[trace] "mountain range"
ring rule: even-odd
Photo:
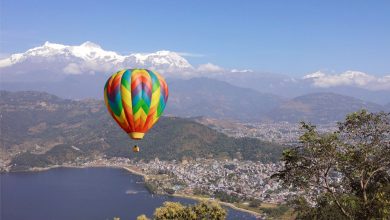
[[[325,75],[324,73],[320,72],[309,74],[301,78],[296,78],[280,74],[253,72],[244,72],[237,74],[228,73],[213,77],[217,79],[240,87],[251,88],[258,91],[277,95],[288,98],[293,98],[297,96],[305,95],[311,93],[335,93],[346,96],[350,96],[361,100],[373,102],[384,105],[390,102],[390,76],[386,76],[381,78],[376,78],[365,73],[357,71],[347,71],[339,75]],[[359,86],[355,86],[359,84],[367,84],[367,87]]]
[[[23,53],[13,54],[9,57],[0,61],[0,67],[2,74],[2,80],[7,81],[18,81],[29,82],[46,81],[50,82],[60,80],[70,75],[85,75],[108,73],[131,66],[135,66],[141,68],[152,68],[159,71],[166,72],[184,72],[193,68],[186,59],[174,52],[166,51],[158,51],[154,53],[143,54],[139,53],[134,53],[127,55],[120,55],[116,52],[103,50],[100,46],[91,42],[86,42],[78,46],[70,46],[46,42],[44,45],[30,49]]]
[[[310,74],[302,78],[295,78],[277,74],[255,72],[249,69],[242,70],[234,69],[229,70],[210,63],[194,67],[179,53],[168,51],[159,51],[152,53],[133,53],[126,55],[121,55],[117,52],[104,50],[98,45],[91,42],[86,42],[77,46],[70,46],[46,42],[41,46],[30,49],[25,52],[11,55],[7,58],[0,60],[0,88],[11,91],[24,91],[28,90],[49,92],[64,98],[77,100],[88,98],[102,99],[102,89],[105,82],[111,73],[121,68],[130,67],[150,68],[160,71],[167,79],[170,91],[170,95],[166,111],[167,114],[185,117],[204,116],[221,119],[229,119],[241,121],[254,121],[258,122],[263,120],[296,122],[302,120],[308,120],[318,123],[326,123],[343,119],[344,115],[350,112],[365,108],[372,111],[389,111],[390,101],[389,91],[387,87],[388,77],[376,78],[364,73],[356,71],[348,71],[339,75],[327,75],[321,72]],[[366,81],[370,83],[366,89],[355,84],[363,85]],[[337,84],[338,80],[348,83],[345,85]],[[336,86],[327,87],[330,82]],[[377,89],[372,87],[377,82]]]
[[[256,90],[234,86],[225,82],[207,78],[193,78],[188,80],[173,80],[169,82],[171,94],[166,111],[167,114],[185,117],[191,117],[204,116],[219,119],[228,119],[238,121],[250,122],[273,121],[277,122],[284,121],[295,123],[301,121],[309,121],[314,123],[323,124],[343,120],[348,113],[362,109],[366,109],[373,112],[384,111],[388,111],[388,107],[347,96],[334,93],[312,93],[290,99],[267,93],[261,93]]]
[[[343,120],[347,114],[361,109],[365,109],[371,112],[388,111],[388,107],[347,96],[331,93],[312,93],[288,100],[284,102],[279,106],[268,113],[267,116],[274,121],[287,121],[292,122],[307,121],[319,124],[325,124],[331,122]]]
[[[252,89],[237,87],[222,81],[206,78],[194,78],[186,80],[181,79],[171,80],[168,82],[170,86],[170,92],[169,105],[167,105],[166,113],[183,117],[189,117],[204,116],[221,119],[230,119],[242,121],[258,121],[262,120],[264,115],[281,104],[285,100],[281,97],[266,93],[262,93]]]
[[[47,93],[37,92],[12,92],[0,91],[0,108],[1,112],[0,123],[0,160],[11,162],[15,169],[25,169],[32,166],[43,167],[49,165],[75,161],[81,158],[92,158],[96,156],[117,157],[124,157],[149,160],[157,157],[166,160],[180,159],[186,157],[242,158],[248,160],[277,161],[282,150],[282,146],[261,141],[257,139],[243,138],[236,139],[225,135],[205,126],[190,120],[174,117],[162,117],[156,125],[146,135],[144,140],[138,141],[131,140],[114,122],[110,117],[102,101],[92,99],[79,101],[63,99]],[[141,146],[141,151],[135,155],[131,150],[134,144]]]

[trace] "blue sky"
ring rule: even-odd
[[[347,70],[357,70],[380,76],[390,74],[390,1],[264,1],[236,0],[215,1],[195,0],[191,1],[179,0],[142,1],[66,0],[61,1],[45,0],[38,1],[28,0],[1,0],[0,29],[0,47],[2,55],[23,51],[42,44],[46,41],[72,45],[77,45],[87,40],[97,43],[107,50],[113,50],[123,54],[134,52],[152,52],[158,50],[169,50],[200,55],[186,58],[194,65],[210,62],[226,68],[250,69],[299,76],[319,70],[340,72]]]

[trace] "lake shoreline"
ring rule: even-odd
[[[16,171],[19,172],[40,172],[47,171],[52,169],[61,168],[74,168],[78,169],[89,168],[104,168],[123,169],[130,173],[135,175],[142,176],[144,180],[148,179],[148,175],[145,174],[138,170],[134,168],[129,166],[109,165],[106,165],[100,164],[102,165],[87,165],[83,166],[67,165],[56,165],[48,167],[41,168],[35,167],[28,170],[22,171]],[[162,194],[164,195],[181,198],[184,198],[199,201],[215,201],[219,203],[220,205],[229,207],[230,208],[243,212],[248,213],[256,217],[262,217],[261,213],[256,212],[235,206],[234,204],[207,197],[201,197],[194,195],[189,195],[177,193],[173,194]]]
[[[205,197],[201,197],[194,195],[176,194],[176,193],[169,196],[172,196],[177,197],[190,199],[198,201],[215,201],[219,203],[220,205],[225,206],[226,206],[233,209],[251,214],[255,216],[256,217],[262,217],[261,214],[256,212],[238,207],[231,203],[223,202],[219,200],[211,198]]]

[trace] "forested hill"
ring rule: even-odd
[[[19,167],[42,166],[72,161],[82,158],[90,158],[97,155],[105,155],[109,157],[119,156],[137,159],[153,159],[157,157],[163,160],[181,159],[183,157],[241,158],[247,160],[276,161],[280,155],[282,146],[265,142],[255,139],[244,138],[236,139],[225,135],[198,123],[185,119],[173,117],[162,117],[155,127],[146,135],[144,140],[138,141],[131,140],[114,122],[110,117],[102,101],[90,100],[75,101],[62,99],[46,93],[36,92],[14,92],[0,91],[0,107],[1,113],[0,124],[1,128],[0,145],[2,159],[8,161],[12,159],[12,163]],[[141,152],[137,154],[133,153],[131,147],[135,144],[141,145]]]

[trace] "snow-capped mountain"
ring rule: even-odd
[[[31,59],[43,58],[47,58],[55,56],[62,56],[65,58],[77,57],[86,61],[94,61],[98,60],[103,61],[117,63],[124,61],[125,57],[120,55],[115,52],[103,50],[100,46],[88,41],[78,46],[69,46],[47,42],[46,41],[44,45],[27,50],[25,53],[20,53],[11,55],[8,59],[0,60],[0,68],[11,66],[22,62]]]
[[[0,89],[15,90],[33,90],[46,91],[69,98],[100,97],[101,86],[110,74],[123,68],[148,68],[159,72],[167,78],[184,78],[205,77],[227,82],[236,86],[253,89],[265,93],[272,93],[284,97],[292,97],[314,92],[334,92],[382,104],[390,102],[388,94],[390,90],[390,75],[382,76],[376,76],[357,71],[348,71],[330,74],[319,71],[295,78],[287,75],[260,72],[249,69],[227,69],[211,63],[202,64],[194,68],[184,57],[178,53],[164,50],[151,53],[133,53],[125,55],[112,51],[105,50],[97,44],[88,41],[80,45],[72,46],[47,42],[40,46],[28,50],[23,53],[14,54],[7,58],[0,60]]]
[[[30,49],[23,53],[14,54],[7,58],[0,61],[0,69],[2,77],[6,81],[16,75],[32,74],[30,72],[40,72],[41,76],[45,72],[51,72],[48,78],[53,78],[53,75],[70,74],[84,74],[107,73],[111,73],[120,69],[127,68],[150,68],[159,71],[164,74],[175,74],[178,70],[182,74],[194,69],[188,61],[175,52],[167,51],[159,51],[152,53],[135,53],[127,55],[121,55],[113,51],[106,51],[96,44],[88,41],[78,46],[71,46],[47,42],[41,46]]]

